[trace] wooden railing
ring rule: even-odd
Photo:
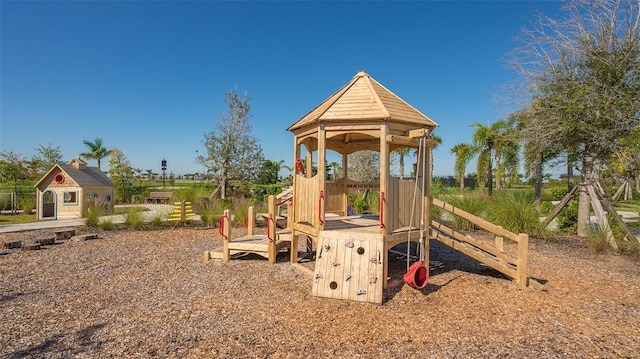
[[[433,219],[431,225],[433,238],[493,268],[514,279],[520,288],[527,287],[528,235],[523,233],[516,234],[456,207],[432,197],[431,204],[459,217],[463,218],[477,226],[495,235],[494,245],[482,242],[470,235],[451,228]],[[505,237],[517,243],[517,249],[515,258],[505,253],[503,241]]]

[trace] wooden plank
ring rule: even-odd
[[[599,199],[604,208],[606,208],[607,212],[613,217],[615,221],[617,221],[620,227],[625,233],[625,240],[640,240],[636,238],[636,237],[630,230],[622,218],[617,212],[611,203],[607,199],[603,197],[599,197]],[[630,183],[626,181],[627,185]]]

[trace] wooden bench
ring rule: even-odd
[[[154,203],[152,202],[159,203],[168,203],[168,201],[172,198],[173,194],[173,192],[150,192],[150,196],[146,198],[146,202],[149,203],[149,202]]]

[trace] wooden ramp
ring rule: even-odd
[[[524,288],[529,284],[527,273],[528,251],[528,234],[515,234],[472,214],[443,202],[435,198],[431,198],[431,204],[469,221],[479,227],[494,235],[494,244],[485,243],[470,235],[449,227],[435,220],[431,220],[431,237],[450,247],[495,269],[515,280],[519,287]],[[515,257],[505,253],[503,243],[505,237],[517,243],[517,249]]]

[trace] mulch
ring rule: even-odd
[[[640,263],[631,257],[591,254],[577,238],[554,244],[531,239],[529,267],[530,275],[546,282],[546,290],[528,288],[523,290],[497,272],[438,243],[432,241],[429,285],[420,291],[401,284],[386,289],[383,306],[311,296],[311,278],[289,264],[285,254],[272,266],[259,256],[248,255],[225,264],[217,260],[202,262],[203,251],[221,248],[222,241],[216,229],[189,227],[170,230],[137,231],[123,230],[98,232],[98,239],[79,241],[65,240],[36,251],[6,250],[0,253],[0,357],[5,358],[448,358],[634,358],[640,355]],[[0,243],[52,234],[52,230],[1,234]],[[403,257],[391,255],[390,276],[400,279],[407,266]],[[88,230],[77,228],[78,235]]]

